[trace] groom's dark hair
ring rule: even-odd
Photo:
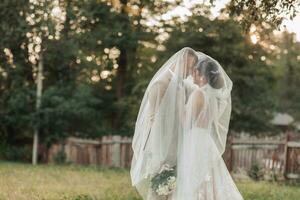
[[[205,77],[208,82],[208,84],[212,87],[216,89],[219,89],[223,87],[224,83],[224,81],[221,75],[218,64],[213,60],[208,57],[202,59],[197,63],[196,67],[199,72]]]
[[[198,57],[194,50],[190,48],[188,48],[187,51],[188,55],[189,55],[195,58],[195,62],[197,63],[198,61]]]

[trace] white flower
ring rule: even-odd
[[[172,169],[169,164],[164,164],[163,166],[162,164],[161,170],[160,168],[159,174],[163,172],[163,171],[167,171],[172,170]]]
[[[169,176],[171,177],[168,177],[168,182],[171,183],[175,182],[176,180],[177,179],[173,176]]]
[[[162,184],[164,185],[159,185],[159,186],[156,192],[157,192],[158,195],[168,195],[170,191],[169,190],[168,185]]]
[[[176,184],[176,178],[173,176],[172,176],[168,178],[168,181],[169,189],[172,190],[175,188]]]

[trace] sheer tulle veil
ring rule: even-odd
[[[171,166],[177,166],[177,171],[176,190],[170,198],[179,200],[187,199],[191,200],[201,199],[202,194],[204,199],[208,199],[209,186],[214,187],[229,182],[225,188],[227,192],[233,193],[228,199],[242,199],[227,170],[221,157],[224,152],[225,148],[231,112],[231,92],[233,84],[231,80],[219,63],[211,57],[203,53],[188,47],[184,47],[177,52],[167,60],[155,74],[148,85],[143,97],[137,117],[132,145],[133,155],[130,172],[132,184],[144,199],[160,199],[151,192],[150,182],[151,176],[155,174],[159,171],[163,164],[167,164]],[[216,88],[209,82],[202,86],[196,85],[193,81],[193,69],[197,67],[204,71],[205,65],[201,63],[207,59],[213,62],[217,68],[213,71],[207,71],[214,75],[218,74],[221,84]],[[214,174],[222,173],[223,178],[219,179],[214,179]],[[213,198],[222,200],[227,198],[214,198],[222,193],[221,188]],[[220,163],[223,168],[217,168]]]

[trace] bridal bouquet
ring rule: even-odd
[[[157,195],[162,196],[166,196],[170,194],[172,192],[176,185],[176,166],[171,167],[167,164],[164,164],[161,169],[160,172],[155,175],[151,178],[151,187],[152,189]]]

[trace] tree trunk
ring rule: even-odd
[[[124,47],[120,47],[120,50],[119,65],[117,72],[116,79],[116,99],[117,103],[121,101],[123,96],[124,96],[124,87],[126,76],[127,69],[128,65],[128,48]],[[113,112],[112,119],[112,127],[115,131],[116,130],[120,129],[121,123],[120,124],[121,121],[122,109],[117,109],[117,111]],[[122,5],[121,12],[125,17],[125,15],[127,16],[122,19],[124,20],[124,24],[127,24],[126,29],[130,29],[131,28],[129,19],[126,12],[126,6],[128,1],[126,0],[121,0]]]
[[[117,71],[117,74],[116,79],[117,77],[116,84],[116,100],[117,102],[121,101],[123,96],[124,96],[124,87],[126,76],[126,71],[128,63],[127,60],[127,53],[125,49],[121,49],[121,52],[119,60],[119,67]],[[112,126],[115,130],[119,129],[121,124],[120,125],[122,110],[118,110],[113,113],[113,117]]]
[[[41,52],[38,66],[37,84],[36,97],[36,111],[39,112],[41,105],[41,100],[43,84],[43,56]],[[39,126],[36,124],[34,132],[33,144],[32,159],[32,164],[35,165],[37,164],[38,159],[38,155],[39,137]]]

